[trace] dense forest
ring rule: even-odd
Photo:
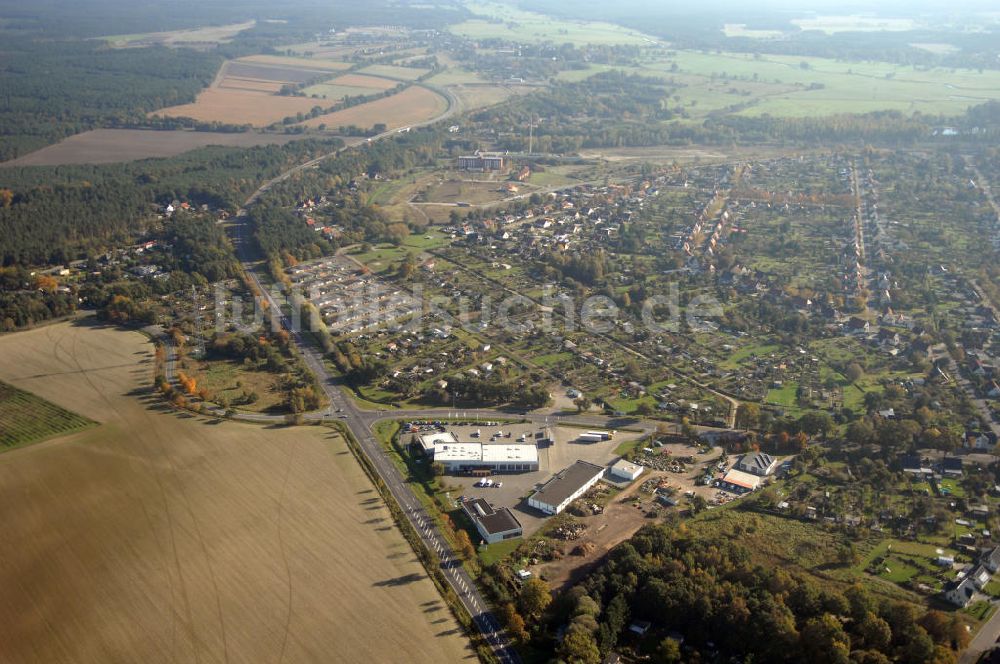
[[[955,651],[965,645],[969,637],[961,614],[926,610],[909,603],[873,595],[861,585],[844,586],[818,583],[777,566],[761,565],[736,537],[707,541],[687,532],[682,526],[650,525],[613,550],[602,564],[581,583],[548,605],[528,597],[515,597],[494,585],[494,589],[512,602],[503,613],[520,634],[538,647],[545,643],[562,661],[597,664],[611,652],[623,647],[649,657],[655,662],[710,661],[847,663],[866,662],[944,663],[957,661]],[[542,606],[548,629],[525,630],[522,613],[536,612]],[[640,640],[627,630],[632,621],[649,621],[651,630]],[[547,639],[558,631],[563,636],[556,643]]]
[[[152,48],[132,49],[111,49],[98,42],[39,42],[21,38],[6,40],[0,67],[0,161],[12,159],[71,135],[88,129],[141,123],[149,111],[193,101],[199,91],[210,84],[223,59],[218,55],[185,49]]]
[[[37,167],[0,170],[0,189],[7,193],[0,197],[0,237],[4,238],[0,260],[4,265],[62,263],[129,243],[145,231],[150,220],[155,219],[156,206],[176,200],[234,212],[260,183],[288,167],[335,148],[338,141],[303,140],[282,146],[266,146],[244,149],[210,147],[167,160],[150,160],[103,166]]]

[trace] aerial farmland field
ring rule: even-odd
[[[359,71],[363,74],[368,74],[378,76],[383,76],[389,78],[405,80],[415,80],[421,76],[428,73],[430,70],[417,68],[389,65],[383,65],[372,65]]]
[[[321,58],[310,58],[287,56],[281,56],[260,54],[239,58],[239,62],[286,66],[287,67],[303,67],[309,69],[317,69],[333,71],[340,71],[348,69],[352,66],[348,63]]]
[[[114,48],[130,48],[154,45],[161,45],[171,47],[179,47],[194,44],[209,44],[228,43],[241,32],[251,29],[256,25],[256,20],[248,22],[217,26],[210,26],[199,28],[161,32],[127,35],[121,35],[106,37],[106,41]]]
[[[192,661],[397,661],[401,652],[412,662],[473,661],[475,655],[358,464],[337,434],[322,428],[263,428],[175,413],[150,392],[153,348],[142,335],[105,328],[60,324],[0,338],[0,376],[8,383],[100,422],[99,426],[0,455],[0,558],[5,562],[0,572],[0,638],[4,662],[104,661],[159,662]]]
[[[655,40],[634,30],[604,22],[566,20],[522,10],[512,5],[499,2],[478,1],[467,3],[467,7],[476,15],[485,18],[476,18],[449,26],[449,30],[455,34],[472,39],[503,39],[525,42],[549,42],[558,44],[571,43],[575,45],[594,44],[655,44]]]
[[[231,124],[245,124],[262,127],[301,113],[309,113],[317,104],[317,100],[304,97],[277,95],[284,85],[305,83],[339,71],[349,65],[330,61],[278,56],[250,56],[223,64],[212,86],[202,91],[195,102],[163,109],[153,114],[168,117],[185,117],[204,122],[217,122]],[[385,85],[391,86],[391,82],[386,81]]]
[[[368,129],[378,123],[384,123],[389,128],[397,128],[432,119],[447,109],[448,101],[436,93],[423,87],[413,86],[395,95],[311,119],[301,124],[313,128],[324,125],[331,130],[352,125]]]
[[[0,163],[0,167],[39,166],[52,166],[82,164],[110,164],[150,158],[168,157],[211,145],[235,147],[251,147],[259,145],[284,144],[303,137],[289,135],[252,132],[229,133],[188,131],[184,130],[164,131],[133,129],[97,129],[71,136],[58,143],[41,149],[14,160]]]
[[[59,407],[36,396],[0,381],[0,450],[82,430],[94,424],[92,421]]]
[[[302,91],[309,96],[318,96],[325,99],[336,100],[341,99],[346,96],[364,96],[376,94],[382,91],[395,87],[398,83],[385,78],[352,74],[346,74],[306,88]]]
[[[249,124],[258,127],[281,121],[286,117],[308,112],[317,105],[314,99],[298,97],[270,95],[245,91],[210,88],[201,92],[194,103],[171,107],[154,113],[167,117],[186,117],[205,122],[218,122],[232,124]]]
[[[600,72],[618,70],[637,75],[664,78],[676,84],[675,101],[694,120],[714,112],[728,110],[741,115],[756,116],[766,114],[782,117],[817,116],[890,110],[942,114],[959,114],[974,105],[1000,98],[1000,71],[918,67],[881,62],[847,62],[827,58],[678,50],[667,60],[646,63],[632,67],[593,65],[587,70],[562,71],[557,78],[570,83]]]

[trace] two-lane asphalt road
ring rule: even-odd
[[[316,377],[330,404],[326,412],[311,417],[337,417],[343,421],[358,442],[362,451],[387,487],[426,546],[437,554],[441,562],[441,571],[501,663],[506,664],[519,664],[520,660],[507,635],[490,611],[487,603],[434,523],[374,435],[371,427],[375,420],[357,407],[353,400],[343,394],[324,364],[321,350],[282,314],[281,323],[300,352],[306,364]],[[241,212],[230,227],[234,247],[248,277],[266,300],[270,311],[283,312],[282,308],[260,281],[254,258],[256,252],[244,211],[257,202],[261,195],[278,183],[337,154],[339,150],[291,169],[262,185],[245,203]],[[441,120],[455,112],[457,100],[451,95],[443,91],[449,102],[449,108],[432,123]],[[396,132],[387,132],[371,139],[375,141],[391,136]]]

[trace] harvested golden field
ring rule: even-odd
[[[447,87],[460,101],[464,110],[474,110],[491,106],[498,104],[515,95],[532,93],[534,88],[491,85],[456,85]]]
[[[210,88],[201,92],[194,103],[170,107],[156,112],[154,114],[169,117],[186,117],[205,122],[219,122],[233,124],[248,124],[258,127],[266,126],[302,112],[307,113],[317,104],[316,100],[299,97],[268,95],[260,93],[219,88]]]
[[[352,125],[363,128],[369,128],[379,123],[384,123],[391,129],[403,127],[432,119],[447,110],[447,101],[436,93],[420,86],[413,86],[400,93],[392,96],[313,118],[301,124],[314,129],[322,124],[331,130]]]
[[[93,429],[0,454],[0,646],[4,663],[119,662],[447,662],[475,659],[467,643],[353,456],[337,436],[318,428],[268,428],[224,422],[171,412],[148,392],[152,358],[151,345],[138,333],[63,324],[0,337],[0,379],[102,423]]]

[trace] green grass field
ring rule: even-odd
[[[352,97],[377,95],[381,90],[373,88],[323,83],[311,86],[304,89],[303,93],[311,97],[316,96],[332,101],[336,101],[340,100],[346,96]]]
[[[617,68],[594,64],[590,69],[560,72],[559,80],[577,81],[602,71],[621,69],[629,73],[672,80],[679,85],[676,102],[695,120],[713,111],[726,110],[749,116],[813,117],[842,113],[862,113],[882,110],[957,115],[974,105],[1000,98],[1000,71],[917,67],[878,62],[849,62],[825,58],[733,53],[715,53],[681,50],[668,60],[648,63],[637,67]]]
[[[752,355],[759,357],[764,357],[781,350],[781,346],[770,344],[763,343],[759,344],[750,344],[734,351],[721,364],[721,366],[732,369],[738,366],[740,362]]]
[[[0,382],[0,450],[8,449],[41,441],[56,436],[64,435],[85,429],[97,423],[44,400],[30,393]]]
[[[641,45],[655,43],[653,39],[634,30],[607,23],[563,20],[519,9],[512,5],[497,2],[476,1],[465,3],[469,10],[482,17],[449,26],[449,31],[471,39],[495,38],[530,43],[549,42],[557,44],[570,43],[577,45],[596,44],[600,45],[621,44]]]
[[[515,539],[507,540],[479,547],[478,553],[481,564],[486,567],[506,558],[524,541],[521,537]]]
[[[767,402],[790,408],[796,407],[797,403],[796,397],[798,386],[795,382],[788,382],[779,389],[773,389],[768,392],[767,398]]]
[[[427,83],[440,86],[448,86],[486,83],[485,79],[477,73],[460,67],[451,67],[446,70],[428,79]]]
[[[964,498],[966,494],[964,489],[959,485],[955,479],[951,478],[945,478],[939,481],[939,487],[953,497],[958,498]]]
[[[408,81],[412,81],[429,72],[429,69],[423,69],[390,65],[372,65],[361,70],[357,73]]]

